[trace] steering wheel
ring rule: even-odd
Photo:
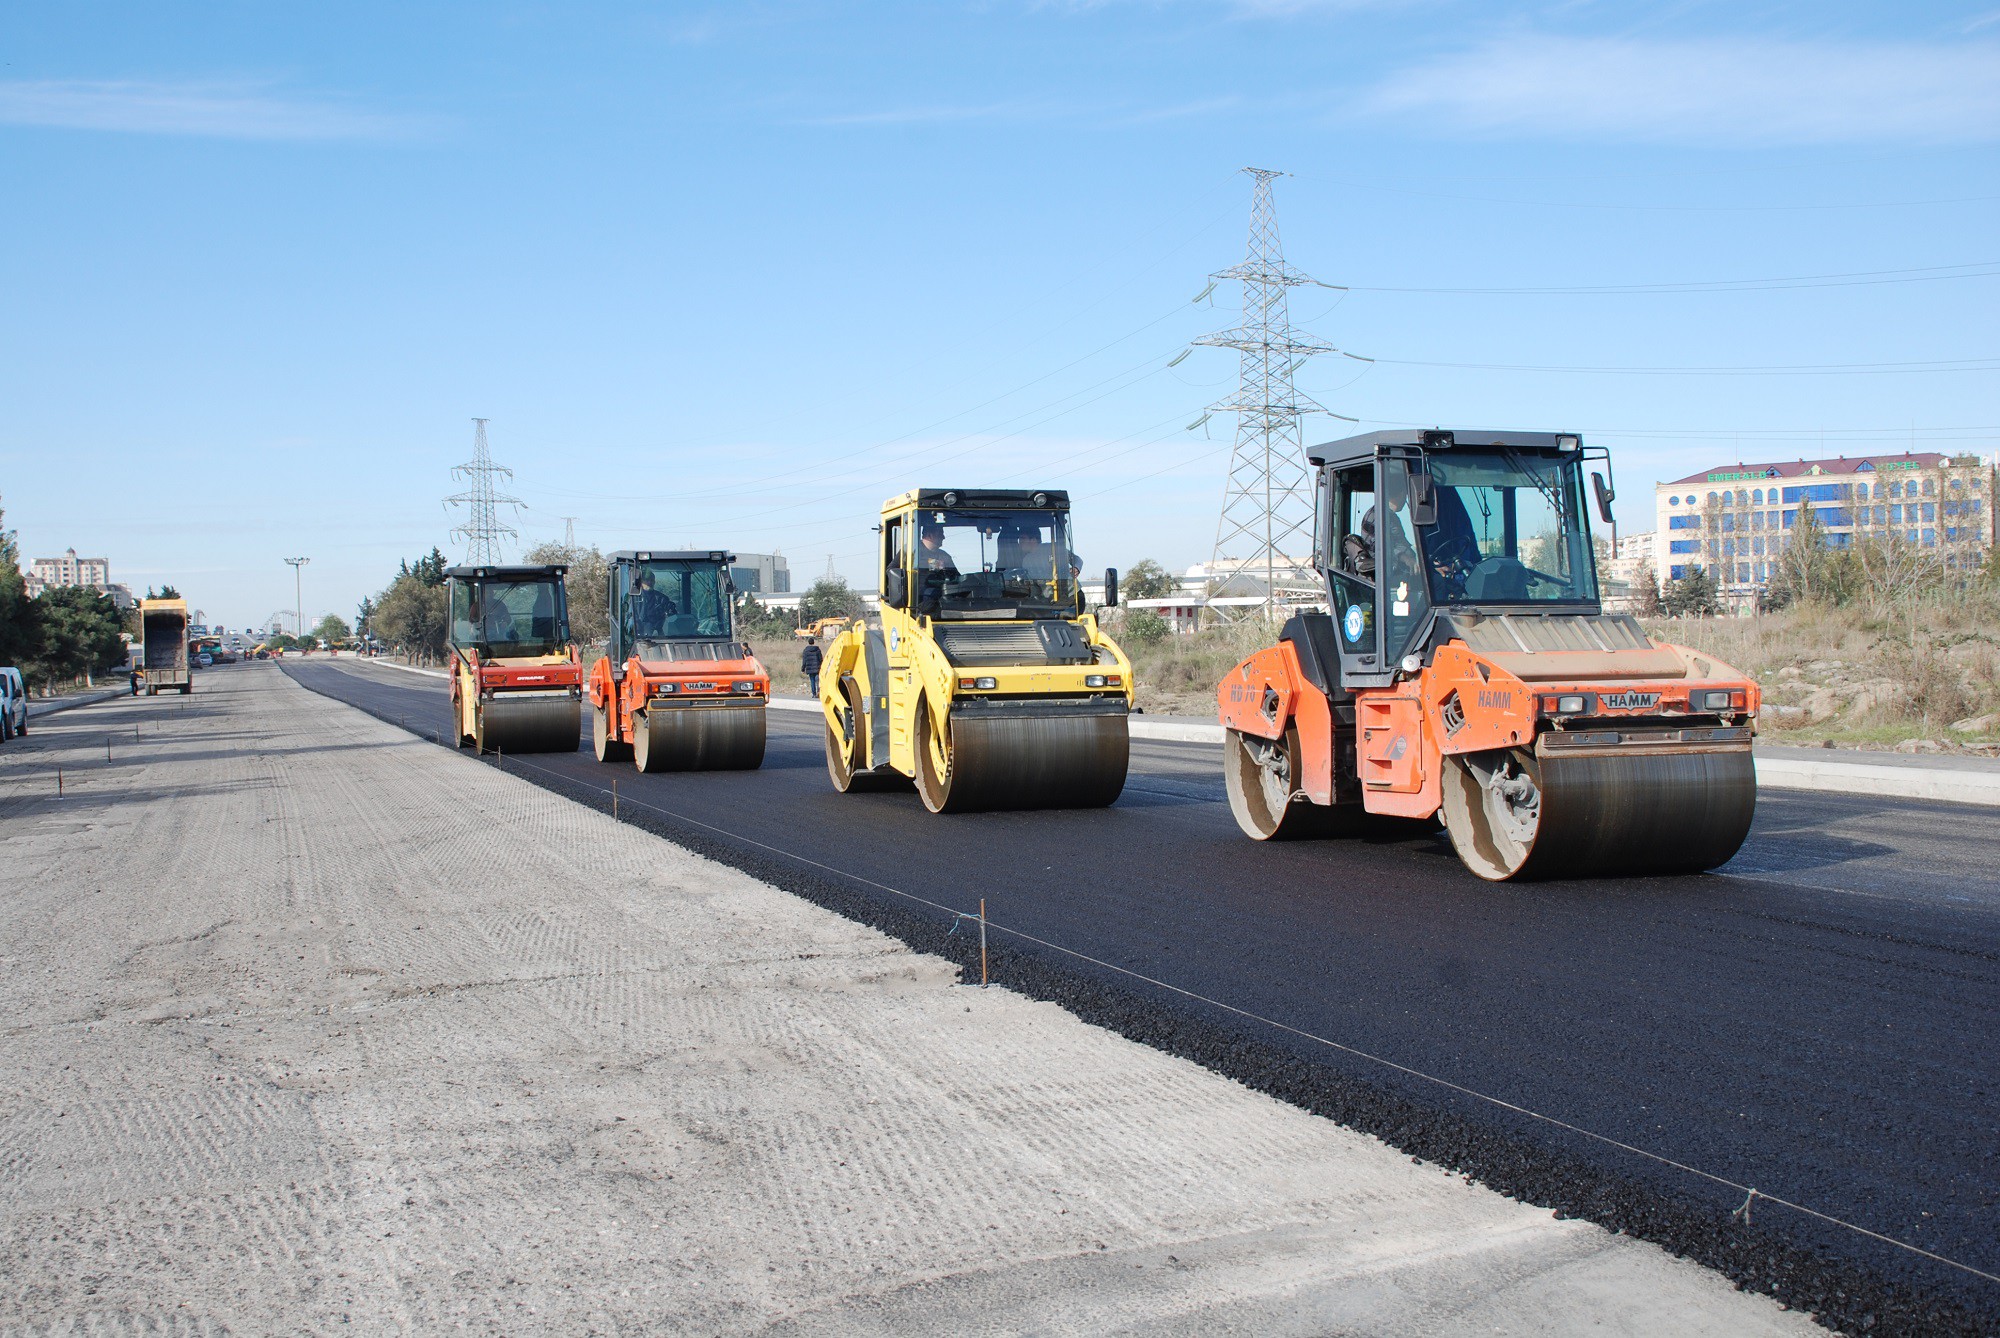
[[[1450,586],[1455,593],[1462,593],[1468,576],[1481,562],[1481,556],[1475,543],[1467,536],[1460,534],[1450,534],[1430,539],[1426,547],[1430,567],[1439,579]]]

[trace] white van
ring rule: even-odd
[[[27,721],[27,697],[24,681],[19,668],[0,666],[0,740],[11,739],[25,734]]]

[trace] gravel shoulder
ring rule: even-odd
[[[956,967],[487,766],[476,766],[256,666],[202,679],[192,699],[122,699],[57,715],[0,762],[0,1330],[302,1332],[455,1327],[520,1332],[987,1332],[1812,1333],[1811,1322],[1652,1246],[1512,1201],[1182,1061],[1085,1025],[1053,1005],[958,984]],[[62,764],[65,797],[42,782]]]

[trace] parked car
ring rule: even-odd
[[[24,680],[19,669],[14,667],[0,667],[0,741],[25,735],[27,722],[27,697]]]
[[[214,663],[212,655],[206,652],[202,652],[197,658],[196,664],[200,667],[211,667]]]

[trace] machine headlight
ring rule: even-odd
[[[1555,713],[1561,715],[1582,714],[1586,708],[1586,698],[1581,695],[1563,695],[1554,699],[1555,705]]]
[[[1107,686],[1107,676],[1099,674],[1087,675],[1084,681],[1086,687],[1099,688]]]
[[[1722,712],[1731,709],[1731,693],[1727,690],[1704,690],[1693,695],[1698,699],[1694,705],[1696,710]]]
[[[755,684],[750,681],[737,681],[732,686],[732,692],[740,694],[747,694],[753,691]]]
[[[992,690],[997,688],[997,679],[990,676],[982,676],[974,679],[971,684],[976,690]]]
[[[654,690],[656,694],[670,694],[678,691],[678,685],[671,683],[661,683],[654,686]]]

